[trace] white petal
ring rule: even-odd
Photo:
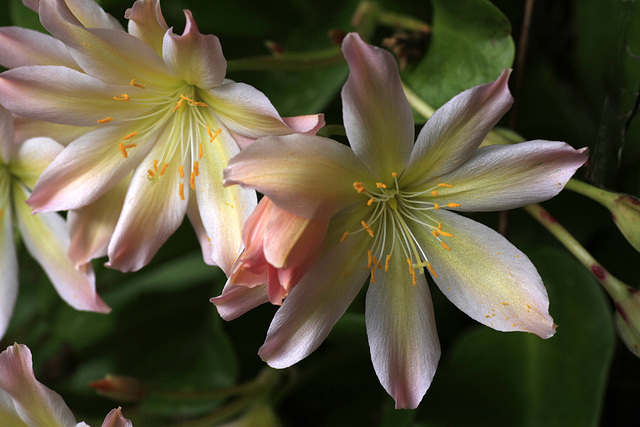
[[[418,185],[452,170],[464,163],[476,150],[489,132],[510,107],[513,101],[507,86],[510,70],[505,70],[495,82],[474,87],[457,95],[436,111],[423,128],[418,137],[405,172],[401,178],[401,183],[404,187]]]
[[[34,187],[38,178],[42,173],[62,150],[64,148],[51,138],[40,137],[30,139],[24,142],[20,145],[16,154],[10,163],[9,169],[13,175],[30,188]]]
[[[396,409],[405,408],[412,409],[417,407],[430,385],[436,369],[440,355],[440,350],[431,298],[427,283],[423,275],[417,275],[417,283],[413,285],[408,264],[398,251],[390,259],[388,271],[379,270],[375,272],[376,280],[369,285],[366,301],[366,319],[367,333],[374,367],[377,375],[384,388],[396,400]]]
[[[428,229],[418,226],[411,226],[425,251],[437,276],[434,280],[442,292],[460,309],[478,322],[500,331],[527,331],[546,339],[554,334],[555,328],[552,317],[548,313],[549,302],[545,287],[535,267],[526,256],[497,232],[475,221],[451,212],[442,210],[429,214],[434,220],[442,224],[442,230],[454,236],[441,238],[451,250],[445,250]]]
[[[259,285],[251,288],[244,286],[237,286],[227,282],[221,295],[210,299],[210,300],[216,307],[221,317],[225,320],[230,321],[240,316],[250,310],[260,305],[269,301],[267,293],[267,284]]]
[[[344,39],[342,49],[350,69],[349,77],[342,90],[343,113],[346,132],[351,146],[356,154],[379,180],[390,179],[392,172],[402,172],[412,151],[414,136],[414,124],[411,110],[403,91],[396,62],[390,53],[382,49],[364,43],[357,33],[350,33]]]
[[[141,40],[154,49],[158,55],[162,56],[163,39],[168,27],[162,14],[159,0],[137,0],[131,8],[125,11],[125,18],[129,20],[128,25],[128,32]]]
[[[558,194],[577,169],[587,161],[588,155],[586,149],[576,150],[564,142],[536,140],[512,145],[489,146],[481,148],[463,165],[449,173],[437,178],[438,182],[444,182],[453,186],[452,188],[438,188],[438,196],[431,201],[440,203],[453,202],[460,204],[456,209],[463,211],[491,211],[509,209],[546,200]],[[433,181],[434,187],[438,183]]]
[[[96,293],[95,286],[95,278],[91,265],[84,265],[77,270],[67,255],[69,244],[69,236],[67,224],[61,216],[55,213],[47,213],[32,215],[30,210],[25,201],[28,194],[20,185],[15,183],[13,189],[20,233],[27,249],[32,256],[43,268],[62,299],[77,310],[107,313],[111,310]]]
[[[14,344],[0,354],[0,388],[6,392],[13,398],[17,411],[24,422],[30,426],[72,427],[76,425],[74,416],[63,400],[61,396],[40,383],[34,376],[31,352],[25,345]]]
[[[0,64],[9,69],[29,65],[58,65],[79,70],[79,66],[75,62],[62,42],[50,36],[34,30],[17,27],[2,27],[0,30]]]

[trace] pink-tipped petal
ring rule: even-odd
[[[16,68],[0,74],[0,103],[15,114],[32,119],[79,126],[97,126],[99,120],[109,117],[114,119],[114,124],[133,115],[144,115],[150,108],[137,102],[124,102],[113,99],[124,92],[138,100],[150,97],[143,90],[129,86],[125,87],[109,85],[83,73],[65,67],[49,66],[32,66]]]
[[[0,65],[6,68],[14,68],[22,66],[35,65],[57,65],[79,70],[79,67],[62,42],[50,36],[34,30],[17,27],[4,27],[0,29]]]
[[[97,129],[84,135],[63,150],[43,173],[38,181],[28,202],[34,212],[76,209],[91,203],[127,176],[141,161],[145,157],[155,141],[154,136],[130,139],[124,142],[129,145],[135,142],[136,146],[126,150],[128,158],[124,158],[118,143],[127,135],[136,130],[135,123],[124,127],[107,127]]]
[[[111,410],[105,418],[103,422],[102,427],[133,427],[133,423],[127,419],[123,416],[122,411],[120,407]]]
[[[226,73],[226,61],[223,55],[220,43],[217,37],[213,35],[205,35],[201,34],[190,11],[185,10],[186,22],[185,30],[181,36],[177,36],[170,30],[164,35],[163,50],[163,59],[169,69],[177,76],[182,79],[188,84],[196,86],[202,89],[210,89],[222,84]]]
[[[427,282],[423,275],[417,275],[417,280],[414,285],[406,260],[397,251],[390,259],[387,271],[377,270],[375,282],[370,283],[366,299],[366,319],[367,333],[373,364],[377,375],[384,388],[396,400],[396,409],[415,409],[428,389],[435,374],[440,354],[440,348],[430,294]]]
[[[221,132],[211,142],[206,130],[201,129],[202,155],[199,159],[199,173],[195,180],[195,190],[200,216],[208,237],[212,240],[211,251],[212,262],[222,268],[225,274],[229,275],[233,263],[239,254],[242,244],[242,226],[257,204],[257,197],[255,191],[237,186],[233,187],[223,187],[222,183],[223,179],[222,172],[228,162],[239,150],[237,146],[227,131],[221,128]]]
[[[67,7],[64,0],[42,0],[39,11],[42,24],[49,32],[66,45],[75,60],[85,72],[107,83],[125,85],[129,83],[132,78],[139,84],[146,86],[165,86],[169,84],[179,85],[179,80],[173,76],[157,53],[149,46],[134,36],[119,29],[103,28],[85,28],[79,20]]]
[[[315,135],[321,128],[325,126],[324,114],[312,114],[314,115],[309,115],[290,117],[283,117],[282,119],[288,127],[292,129],[295,133],[302,133],[311,135]]]
[[[550,338],[555,332],[555,325],[548,311],[549,301],[545,288],[535,267],[526,256],[497,232],[477,222],[457,214],[443,210],[429,214],[434,220],[442,224],[442,230],[454,236],[440,238],[451,250],[446,250],[430,231],[418,226],[412,227],[412,231],[424,249],[435,272],[434,280],[444,295],[461,310],[477,321],[499,331],[524,331],[533,333],[543,338]]]
[[[454,187],[438,189],[438,197],[433,198],[433,202],[454,202],[461,205],[455,209],[462,211],[490,211],[510,209],[528,204],[536,203],[549,199],[559,193],[578,168],[588,160],[588,151],[584,149],[576,150],[564,142],[535,140],[512,145],[489,146],[481,148],[464,164],[450,173],[437,178],[437,182],[444,182]]]
[[[286,368],[298,362],[310,354],[322,343],[333,327],[349,306],[361,288],[370,271],[366,269],[367,260],[366,251],[371,243],[368,235],[362,233],[352,236],[332,247],[319,259],[286,298],[282,306],[277,312],[269,328],[265,342],[258,352],[261,358],[273,368]],[[344,229],[352,229],[357,226],[353,220],[345,222],[338,222],[338,231]],[[331,235],[328,240],[335,241],[336,236]]]
[[[261,304],[268,302],[267,289],[266,283],[252,288],[234,285],[227,282],[220,296],[211,298],[209,301],[215,305],[222,319],[229,321],[238,317]]]
[[[128,32],[141,40],[154,49],[157,54],[161,57],[163,48],[163,39],[168,27],[162,13],[159,0],[137,0],[131,8],[127,9],[125,13],[125,18],[129,20],[128,25]]]
[[[292,129],[284,122],[270,101],[263,93],[249,85],[226,80],[223,84],[207,91],[203,90],[197,92],[214,111],[222,126],[226,127],[229,131],[242,137],[246,141],[254,140],[261,137],[272,135],[287,135],[293,133]],[[244,142],[243,146],[248,145]]]
[[[379,48],[365,44],[357,33],[350,33],[344,39],[342,49],[350,69],[349,77],[342,91],[344,124],[348,139],[355,153],[369,168],[377,179],[390,178],[392,172],[402,171],[411,153],[414,139],[414,125],[412,113],[403,91],[396,62],[390,53]]]
[[[351,149],[330,139],[314,136],[294,134],[282,137],[266,137],[250,145],[229,161],[228,168],[224,171],[225,185],[238,184],[255,189],[266,195],[278,206],[299,216],[320,220],[328,220],[337,212],[359,200],[359,195],[354,188],[354,183],[363,181],[365,186],[375,182],[362,162],[356,157]]]
[[[34,375],[31,351],[24,345],[14,344],[0,354],[0,388],[10,395],[14,402],[16,410],[23,422],[29,426],[48,426],[71,427],[76,426],[75,418],[63,400],[62,397],[39,382]]]
[[[90,28],[106,28],[116,30],[123,30],[123,28],[118,21],[111,15],[107,13],[93,0],[58,0],[59,5],[64,4],[77,20],[84,26]],[[40,2],[50,2],[53,0],[43,0]]]
[[[18,264],[14,242],[12,214],[12,209],[9,196],[10,186],[8,178],[4,173],[0,171],[0,270],[3,274],[0,274],[0,338],[4,336],[12,316],[18,291]]]
[[[68,254],[74,265],[79,266],[97,258],[107,255],[109,242],[113,234],[120,215],[131,178],[127,177],[119,182],[112,188],[92,203],[76,210],[68,211],[68,221],[70,233],[70,245]]]
[[[507,86],[510,70],[506,69],[495,82],[474,87],[457,95],[436,111],[420,132],[402,179],[403,187],[419,185],[444,174],[458,167],[471,157],[488,133],[511,106],[513,99]]]
[[[153,161],[161,158],[164,148],[162,144],[155,144],[153,149],[146,158],[134,172],[124,203],[123,208],[108,248],[109,261],[106,266],[125,272],[138,270],[147,264],[166,240],[181,224],[186,212],[189,196],[189,185],[188,172],[183,179],[180,174],[178,160],[170,161],[161,179],[156,182],[150,180],[149,169],[153,166]],[[167,135],[163,132],[160,137]]]
[[[62,299],[77,310],[90,311],[102,313],[107,313],[111,310],[96,293],[94,272],[89,264],[76,268],[67,255],[69,246],[69,234],[67,224],[62,217],[55,213],[47,213],[32,215],[30,210],[25,201],[28,195],[20,184],[15,183],[13,187],[19,229],[24,242],[27,249],[34,259],[41,265]]]

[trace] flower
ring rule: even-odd
[[[14,126],[11,115],[6,109],[0,107],[0,272],[0,338],[5,333],[12,315],[18,291],[18,265],[14,237],[14,227],[18,230],[28,251],[42,267],[61,297],[70,305],[79,310],[107,313],[111,310],[96,293],[94,272],[90,264],[75,267],[67,255],[69,240],[67,222],[57,213],[44,213],[33,215],[25,202],[37,178],[63,147],[48,138],[31,138],[20,144],[14,144]]]
[[[265,95],[250,86],[225,79],[226,63],[217,37],[200,33],[190,12],[185,10],[186,26],[182,35],[176,35],[165,23],[158,0],[139,0],[124,14],[129,20],[128,33],[93,1],[42,0],[26,3],[39,12],[41,23],[56,39],[24,30],[4,29],[4,34],[13,41],[2,49],[5,63],[18,66],[0,75],[0,102],[18,116],[65,125],[81,126],[88,130],[68,145],[43,173],[28,201],[34,212],[42,212],[74,209],[71,253],[77,263],[108,253],[110,266],[123,271],[137,270],[148,263],[158,249],[177,228],[187,213],[198,235],[206,262],[218,265],[228,273],[240,247],[242,225],[257,203],[254,190],[222,187],[222,170],[233,155],[257,138],[268,135],[284,135],[296,132],[314,132],[324,123],[320,115],[282,119]],[[41,42],[46,42],[51,52],[44,59],[38,60]],[[94,215],[97,210],[103,213],[98,220]],[[87,207],[98,200],[98,206]]]
[[[556,328],[548,311],[548,297],[539,274],[526,256],[495,231],[455,212],[509,209],[554,197],[587,158],[586,149],[575,150],[563,142],[532,141],[519,144],[478,148],[484,138],[513,102],[507,87],[508,69],[495,82],[469,89],[450,100],[430,118],[413,144],[414,128],[411,110],[404,96],[396,63],[388,52],[365,44],[356,33],[346,36],[342,49],[351,71],[342,92],[344,123],[351,148],[326,138],[304,135],[262,138],[235,156],[225,171],[225,185],[239,184],[262,192],[279,208],[304,218],[329,221],[323,253],[289,294],[272,321],[259,355],[272,367],[284,369],[315,351],[370,276],[366,299],[366,327],[375,372],[387,392],[395,399],[397,408],[416,408],[433,379],[440,353],[431,300],[425,276],[427,271],[441,291],[460,309],[479,322],[501,331],[527,331],[548,339]],[[235,317],[265,299],[263,286],[244,290],[228,285],[221,296],[212,300],[224,318]]]
[[[5,426],[56,427],[89,427],[84,423],[77,423],[74,416],[60,395],[45,386],[36,379],[33,371],[32,358],[31,352],[27,346],[15,343],[0,354],[0,418]],[[121,408],[111,410],[103,422],[102,427],[132,427],[132,423],[122,415]]]

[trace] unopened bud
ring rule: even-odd
[[[614,315],[615,326],[619,336],[631,352],[638,357],[640,357],[640,291],[636,289],[627,287],[628,294],[615,299],[615,305],[616,311]]]
[[[613,220],[624,236],[635,249],[640,252],[640,200],[635,197],[627,195],[619,195],[608,206],[612,214]]]
[[[96,390],[98,394],[114,400],[130,402],[143,399],[150,391],[148,386],[141,381],[133,377],[116,375],[106,375],[103,379],[89,383],[90,386]]]

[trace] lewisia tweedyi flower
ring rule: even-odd
[[[18,291],[18,265],[14,240],[14,229],[18,230],[27,250],[43,268],[59,294],[68,304],[77,309],[105,313],[110,312],[109,308],[96,293],[94,274],[90,264],[80,266],[76,268],[67,255],[69,240],[67,222],[57,213],[44,213],[32,215],[26,201],[38,176],[63,148],[50,138],[32,138],[20,144],[14,144],[14,127],[11,114],[0,106],[0,315],[0,338],[5,333],[12,315]]]
[[[587,157],[586,150],[575,150],[563,142],[532,141],[510,146],[477,147],[513,102],[507,87],[508,69],[495,82],[473,88],[454,97],[431,117],[413,144],[414,130],[412,115],[402,89],[396,63],[388,52],[365,44],[356,33],[348,35],[343,42],[343,52],[351,70],[342,92],[344,122],[351,148],[324,137],[299,135],[263,138],[233,158],[225,172],[225,184],[239,184],[262,192],[278,207],[305,218],[330,221],[323,253],[290,293],[275,316],[259,354],[272,367],[283,368],[298,362],[318,347],[370,276],[366,300],[366,325],[373,363],[378,377],[399,408],[415,408],[430,385],[440,354],[431,300],[425,276],[427,272],[442,291],[457,307],[479,322],[501,331],[527,331],[548,339],[556,329],[548,310],[548,298],[540,276],[528,258],[498,233],[454,211],[488,211],[512,208],[554,197]],[[225,319],[235,317],[265,300],[265,287],[244,288],[228,284],[220,297],[212,299]]]
[[[228,160],[243,146],[262,136],[315,131],[324,124],[320,115],[282,119],[264,94],[250,86],[225,79],[226,63],[217,37],[200,33],[190,12],[185,10],[186,28],[179,37],[165,23],[158,0],[138,0],[126,13],[129,23],[128,32],[91,0],[24,2],[38,11],[43,25],[56,39],[21,30],[4,29],[13,42],[2,50],[13,65],[28,64],[7,71],[0,76],[0,102],[19,116],[61,124],[88,127],[88,131],[69,144],[42,175],[28,201],[34,212],[76,209],[88,206],[113,189],[97,207],[78,210],[73,220],[74,246],[71,251],[75,260],[81,262],[107,251],[110,266],[124,271],[135,270],[145,265],[187,214],[198,234],[207,261],[215,263],[228,273],[241,244],[241,226],[256,205],[255,191],[238,188],[222,188],[222,171]],[[33,66],[42,40],[46,40],[52,53]],[[96,232],[93,239],[75,238],[88,230]],[[95,211],[103,211],[100,221],[95,220]],[[109,237],[108,249],[101,247]]]
[[[73,414],[60,395],[45,386],[36,379],[33,371],[32,356],[28,347],[20,344],[14,344],[0,354],[0,420],[3,426],[22,427],[88,427],[85,422],[77,423]],[[122,415],[121,408],[111,410],[103,422],[102,427],[132,427],[132,423]]]

